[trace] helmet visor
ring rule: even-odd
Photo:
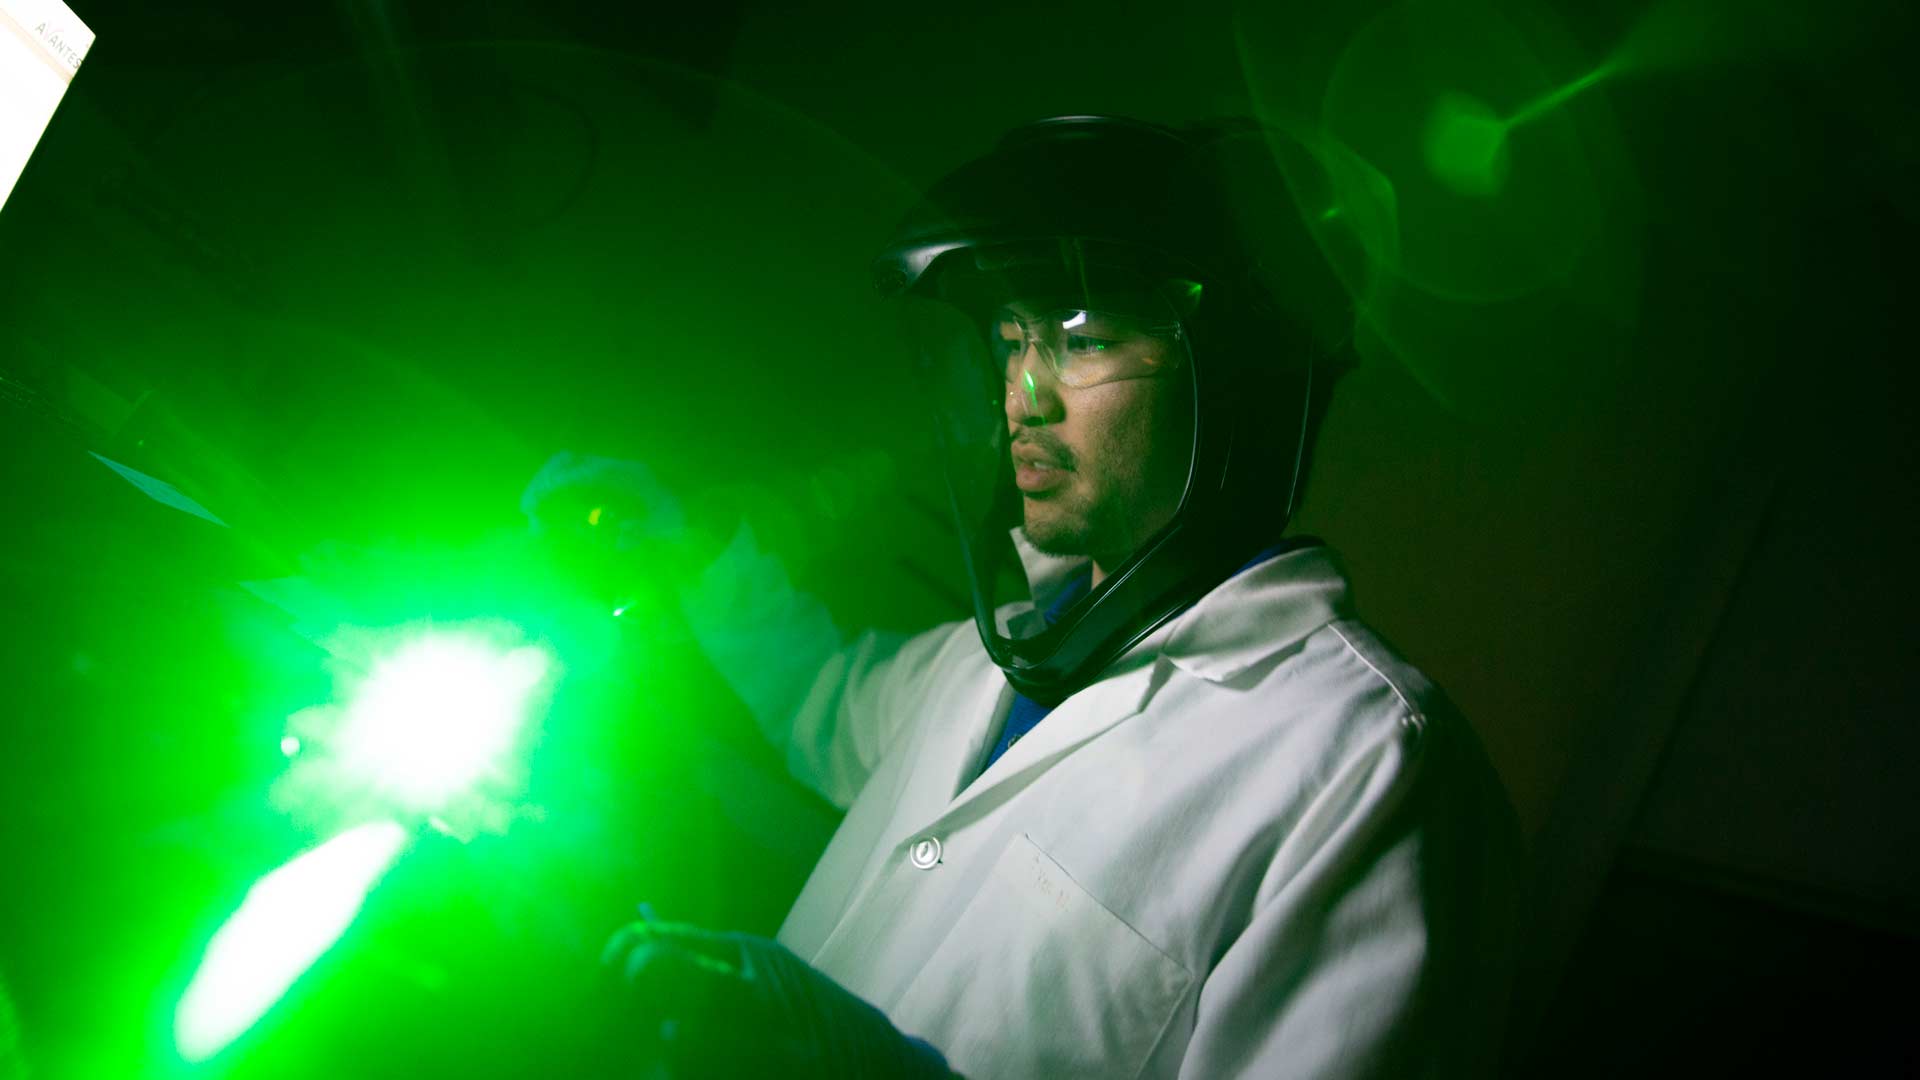
[[[968,562],[977,617],[996,662],[1021,662],[1023,644],[1036,645],[1092,592],[1095,570],[1108,575],[1175,516],[1190,483],[1194,440],[1192,366],[1185,324],[1199,303],[1200,287],[1193,280],[1088,260],[1077,247],[1065,256],[1012,258],[997,252],[958,251],[932,273],[930,287],[901,302],[934,408],[941,455]]]

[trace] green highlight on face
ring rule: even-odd
[[[1030,413],[1038,414],[1037,395],[1036,386],[1030,370],[1023,371],[1023,385],[1028,398],[1028,402]]]

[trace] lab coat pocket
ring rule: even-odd
[[[1193,981],[1189,972],[1092,897],[1027,836],[1014,836],[949,932],[890,1012],[903,1029],[932,1041],[964,1073],[986,1076],[1130,1076],[1136,1073],[1165,1031]]]

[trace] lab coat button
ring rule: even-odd
[[[911,846],[909,857],[911,862],[916,868],[924,870],[930,869],[941,861],[941,843],[936,837],[922,837]]]

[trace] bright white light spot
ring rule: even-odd
[[[406,830],[391,821],[358,826],[304,853],[263,877],[251,888],[238,909],[215,934],[175,1013],[174,1036],[178,1051],[187,1061],[202,1061],[219,1052],[254,1024],[345,931],[361,908],[369,891],[397,858],[406,841]]]
[[[1061,329],[1072,329],[1086,323],[1088,319],[1088,313],[1084,311],[1078,311],[1070,318],[1061,324]]]
[[[301,748],[301,743],[298,737],[293,735],[285,735],[280,742],[280,749],[283,755],[290,758],[296,756]]]
[[[336,750],[345,764],[412,811],[439,811],[449,799],[483,778],[514,748],[527,714],[531,695],[550,670],[546,652],[528,645],[507,650],[473,638],[431,633],[407,643],[376,664],[347,705]]]

